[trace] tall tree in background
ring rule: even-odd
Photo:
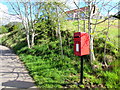
[[[43,11],[43,16],[47,16],[47,19],[53,22],[56,26],[56,37],[59,37],[60,44],[61,54],[63,57],[63,51],[62,42],[61,29],[61,22],[63,21],[60,21],[64,18],[64,14],[63,16],[65,5],[62,3],[57,1],[51,2],[47,1],[49,2],[45,2],[44,4]]]
[[[35,36],[36,36],[39,34],[35,32],[35,27],[34,26],[38,19],[40,15],[40,9],[38,6],[37,2],[31,2],[30,0],[27,2],[25,1],[21,2],[18,0],[15,1],[17,2],[9,2],[11,1],[8,2],[12,8],[13,10],[16,14],[17,16],[18,14],[18,18],[22,20],[22,23],[24,27],[24,31],[26,35],[27,43],[29,48],[32,48],[34,45],[35,40]],[[40,2],[39,6],[42,4]]]
[[[59,3],[55,1],[54,2],[50,2],[45,0],[42,2],[31,2],[30,0],[27,2],[21,2],[16,0],[16,3],[9,2],[11,6],[17,15],[19,15],[21,19],[25,29],[26,37],[29,49],[30,48],[34,46],[34,45],[35,36],[40,34],[38,33],[36,33],[35,26],[34,28],[35,23],[39,22],[41,18],[42,19],[46,19],[52,21],[54,23],[56,23],[57,28],[56,32],[56,36],[58,36],[59,35],[61,51],[62,56],[63,54],[62,40],[60,27],[61,25],[61,17],[65,11],[63,2]],[[88,10],[83,12],[85,16],[88,20],[88,25],[85,25],[83,26],[86,27],[88,26],[88,33],[90,34],[90,62],[94,61],[95,59],[93,43],[94,39],[95,33],[97,33],[96,28],[98,24],[103,23],[107,20],[113,16],[108,16],[107,18],[99,20],[100,18],[100,10],[102,10],[105,6],[109,5],[109,3],[113,0],[110,0],[106,2],[103,0],[98,1],[96,0],[84,0],[85,4],[88,8]],[[94,19],[94,23],[93,20],[92,20],[95,14],[96,8],[98,5],[99,3],[101,6],[97,12],[99,12],[98,13]],[[109,8],[109,12],[117,6],[117,3],[116,6],[112,6]],[[78,30],[80,31],[80,23],[78,18]],[[79,7],[74,0],[74,5],[75,3],[77,7],[79,10]],[[83,6],[81,5],[80,5],[81,7]],[[87,31],[87,30],[83,30],[86,31]],[[77,15],[79,16],[81,15]],[[77,17],[79,18],[81,17]],[[69,3],[69,0],[68,1]]]
[[[113,6],[109,4],[113,1],[111,0],[107,1],[101,0],[100,1],[94,0],[83,0],[88,9],[87,11],[82,11],[85,15],[85,16],[88,20],[88,32],[90,35],[90,63],[92,64],[93,61],[95,61],[95,56],[93,43],[95,34],[97,32],[96,29],[97,25],[98,25],[105,22],[107,20],[113,16],[108,16],[107,18],[103,19],[100,20],[102,10],[101,12],[101,10],[105,9],[106,11],[104,12],[108,12],[107,11],[105,7],[107,6],[111,7],[107,9],[110,9],[108,10],[109,12],[113,10],[113,9],[117,7],[117,3],[115,6]],[[74,3],[77,7],[79,10],[79,5],[78,7],[75,1],[76,0],[73,0]],[[105,26],[104,30],[107,30],[108,27],[110,27],[109,23],[107,29]],[[98,10],[97,9],[99,7],[96,6],[101,5]],[[84,25],[85,28],[87,25]],[[96,14],[96,10],[97,10],[97,12]],[[94,23],[93,21],[94,18]],[[81,4],[80,6],[82,6]],[[79,24],[81,24],[80,22]],[[101,31],[103,31],[102,29]]]
[[[90,62],[92,62],[92,60],[95,60],[94,50],[93,45],[93,40],[94,36],[90,33],[93,33],[92,26],[91,27],[92,19],[92,13],[93,15],[92,9],[93,11],[92,6],[92,2],[89,0],[88,0],[87,4],[88,2],[88,31],[90,35]]]
[[[21,17],[18,17],[22,20],[22,24],[23,24],[25,30],[24,30],[26,34],[27,43],[29,48],[33,47],[34,46],[35,38],[36,35],[39,35],[39,33],[36,33],[36,30],[34,25],[39,22],[43,23],[42,22],[42,18],[43,19],[47,20],[50,28],[49,29],[47,32],[53,32],[52,29],[53,28],[52,24],[53,22],[55,26],[56,24],[57,29],[56,27],[56,36],[59,36],[60,44],[61,51],[61,55],[63,55],[63,53],[62,40],[60,26],[61,28],[60,22],[61,24],[61,19],[63,15],[64,5],[63,3],[56,1],[53,2],[45,0],[42,2],[31,2],[30,0],[27,2],[23,2],[25,1],[21,2],[16,0],[16,4],[14,1],[14,3],[10,2],[9,3],[14,11],[15,11],[15,13]]]

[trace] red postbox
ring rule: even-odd
[[[80,56],[87,55],[90,53],[89,44],[90,37],[88,33],[82,32],[77,32],[75,33],[74,34],[74,53],[76,56]]]

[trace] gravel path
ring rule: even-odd
[[[25,68],[23,64],[19,59],[18,56],[17,56],[13,53],[12,52],[10,49],[4,46],[0,45],[0,81],[2,85],[0,88],[0,89],[1,90],[1,88],[6,88],[4,89],[10,88],[14,88],[25,89],[32,88],[36,88],[36,87],[33,80],[32,79],[28,73],[28,72]]]

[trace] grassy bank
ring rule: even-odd
[[[114,43],[108,42],[107,45],[106,62],[107,60],[108,67],[105,67],[103,63],[104,51],[103,53],[105,40],[105,35],[100,33],[95,36],[94,43],[94,50],[96,58],[96,61],[92,63],[94,64],[90,66],[89,60],[89,56],[85,56],[84,59],[84,85],[77,86],[76,83],[78,83],[80,79],[80,57],[74,55],[73,52],[73,33],[77,27],[77,21],[73,22],[74,21],[66,21],[67,25],[63,24],[61,35],[62,33],[63,47],[64,55],[62,58],[60,47],[59,38],[54,38],[49,36],[46,40],[43,35],[40,39],[39,35],[36,39],[36,44],[33,48],[29,49],[27,46],[27,41],[26,43],[25,34],[21,31],[23,30],[15,30],[11,31],[8,35],[3,37],[1,41],[3,45],[9,46],[10,47],[18,54],[20,58],[24,63],[30,74],[32,76],[36,83],[38,87],[43,88],[119,88],[120,86],[120,76],[119,78],[120,73],[120,69],[119,65],[120,61],[119,62],[120,57],[118,52]],[[117,31],[116,33],[117,28],[116,27],[115,32],[113,36],[112,31],[108,32],[111,33],[110,38],[117,35]],[[101,24],[101,28],[100,26],[96,27],[100,30],[104,27]],[[110,27],[113,28],[110,30],[114,30],[114,28]]]

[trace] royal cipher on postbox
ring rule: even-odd
[[[77,56],[89,55],[90,53],[90,46],[89,48],[90,44],[89,46],[90,37],[88,33],[84,32],[77,32],[75,33],[74,34],[74,54]]]

